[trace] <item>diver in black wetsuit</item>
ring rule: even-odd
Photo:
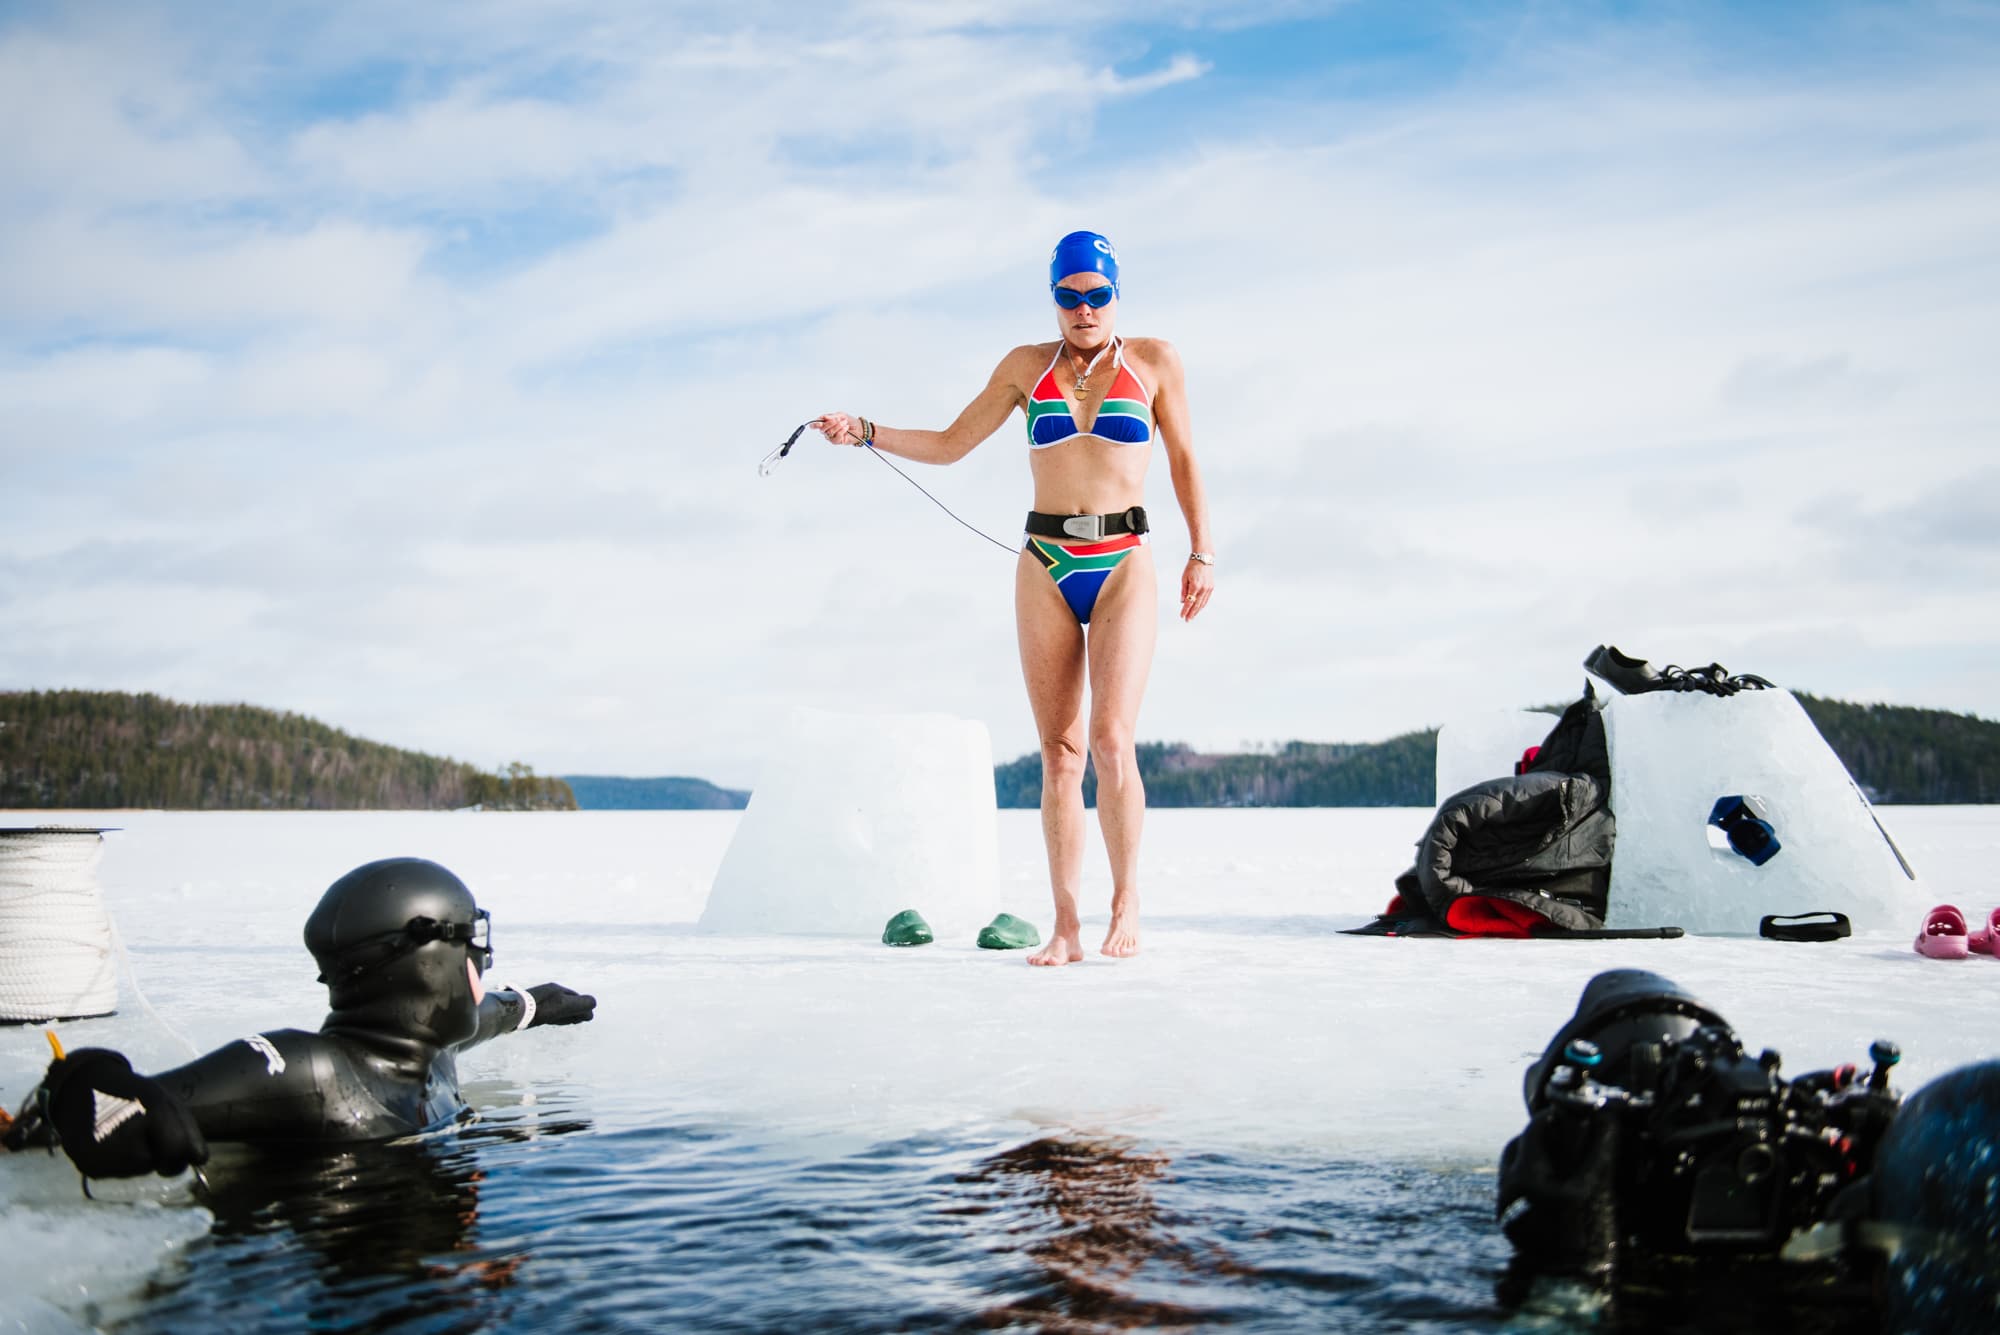
[[[7,1136],[10,1148],[58,1142],[87,1178],[176,1173],[208,1159],[207,1140],[261,1144],[342,1142],[391,1138],[437,1129],[468,1114],[458,1086],[454,1052],[516,1029],[591,1020],[596,998],[551,983],[520,991],[483,992],[482,977],[492,960],[489,917],[456,875],[427,859],[399,858],[368,863],[339,879],[326,892],[305,925],[304,938],[329,989],[331,1010],[318,1032],[284,1029],[251,1035],[151,1078],[135,1073],[124,1055],[108,1049],[81,1049],[53,1062],[26,1110]]]

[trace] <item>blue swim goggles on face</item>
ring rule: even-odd
[[[1084,291],[1056,286],[1052,290],[1056,304],[1066,310],[1073,310],[1086,303],[1095,310],[1103,308],[1119,293],[1115,284],[1107,284]]]

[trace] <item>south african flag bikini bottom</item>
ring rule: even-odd
[[[1038,536],[1027,536],[1025,549],[1045,568],[1075,615],[1080,624],[1088,624],[1096,601],[1106,579],[1128,555],[1146,541],[1146,534],[1125,534],[1101,541],[1079,544],[1066,544]]]

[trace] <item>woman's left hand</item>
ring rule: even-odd
[[[1191,621],[1206,607],[1213,593],[1215,578],[1213,565],[1190,558],[1184,568],[1181,583],[1180,615],[1183,621]]]

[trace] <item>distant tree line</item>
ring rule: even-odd
[[[1885,803],[1928,804],[2000,803],[2000,722],[1944,711],[1877,704],[1857,704],[1794,694],[1869,799]]]
[[[516,762],[493,774],[464,763],[366,741],[304,716],[243,705],[186,705],[152,695],[86,691],[0,692],[0,808],[333,809],[424,809],[569,810],[581,805],[596,808],[739,808],[749,795],[690,778],[634,779],[576,775],[576,786]],[[1139,767],[1151,807],[1304,806],[1432,806],[1434,799],[1435,729],[1368,744],[1289,742],[1266,751],[1208,755],[1181,743],[1141,743]],[[1847,703],[1798,694],[1802,706],[1870,799],[1890,803],[2000,803],[2000,722],[1936,710]],[[1041,794],[1041,757],[1031,754],[995,767],[996,794],[1001,808],[1036,808]],[[1095,774],[1086,770],[1085,800],[1095,802]]]
[[[0,808],[109,808],[323,810],[348,809],[453,809],[474,806],[502,810],[567,810],[577,805],[568,785],[516,761],[502,773],[488,773],[461,762],[366,741],[301,715],[244,705],[188,705],[149,694],[62,690],[0,693]]]
[[[1430,806],[1434,799],[1436,730],[1424,730],[1372,744],[1287,742],[1271,753],[1205,754],[1180,743],[1140,743],[1138,765],[1149,807],[1191,807]],[[995,768],[996,796],[1001,808],[1031,808],[1039,806],[1042,774],[1041,755],[1033,753]],[[1093,763],[1086,768],[1085,802],[1095,803],[1096,776]]]
[[[1287,743],[1268,752],[1204,755],[1183,744],[1144,743],[1138,747],[1138,767],[1151,807],[1304,806],[1432,806],[1435,801],[1436,730],[1425,730],[1370,744]],[[2000,723],[1962,714],[1898,706],[1850,704],[1797,693],[1797,699],[1871,801],[1916,804],[2000,802]],[[1031,808],[1039,806],[1042,770],[1039,754],[1031,754],[995,767],[996,796],[1002,808]],[[1085,802],[1095,804],[1095,767],[1086,770]]]

